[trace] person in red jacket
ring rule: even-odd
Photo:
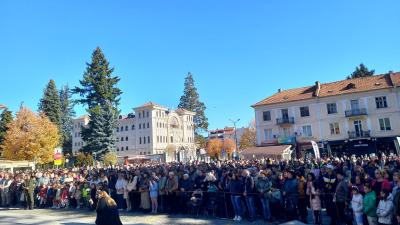
[[[381,191],[386,190],[390,192],[392,188],[390,183],[389,180],[385,179],[384,176],[384,171],[382,170],[376,169],[375,172],[375,178],[372,182],[372,189],[376,194],[377,198],[379,199],[379,198]]]
[[[47,194],[47,187],[46,185],[42,185],[40,189],[38,195],[39,195],[40,205],[39,203],[40,207],[44,208],[46,204]]]

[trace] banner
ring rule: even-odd
[[[315,156],[316,159],[319,159],[320,157],[320,153],[318,145],[315,141],[311,141],[311,145],[312,144]]]
[[[62,164],[62,148],[56,148],[54,152],[54,165],[58,166]]]

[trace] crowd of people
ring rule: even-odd
[[[112,214],[118,217],[118,211],[122,210],[147,213],[188,214],[193,216],[206,215],[229,218],[240,221],[244,218],[252,222],[261,217],[266,221],[300,220],[306,223],[355,224],[359,225],[396,224],[400,221],[400,158],[396,156],[383,157],[365,156],[360,157],[325,158],[318,160],[304,160],[278,161],[268,159],[220,161],[208,163],[197,161],[182,163],[175,162],[169,163],[150,162],[99,168],[91,167],[37,170],[31,171],[0,172],[0,195],[2,207],[21,207],[26,209],[43,208],[65,209],[72,208],[102,211],[106,205],[110,207]],[[326,209],[327,216],[323,217],[322,209]]]

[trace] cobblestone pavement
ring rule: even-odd
[[[94,224],[96,213],[83,210],[66,210],[38,209],[32,210],[10,209],[0,209],[0,224],[3,225],[75,225],[90,225]],[[260,220],[252,223],[250,223],[244,220],[240,222],[236,222],[230,219],[218,219],[202,217],[198,218],[193,218],[181,216],[155,215],[129,213],[121,212],[121,219],[124,225],[144,225],[151,224],[174,225],[220,225],[251,224],[253,225],[266,224]]]

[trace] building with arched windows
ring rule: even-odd
[[[149,102],[133,109],[133,113],[131,113],[126,116],[120,116],[118,120],[116,129],[117,143],[116,154],[122,158],[143,158],[144,156],[154,158],[159,158],[165,161],[187,161],[196,157],[196,150],[194,136],[194,127],[193,118],[195,113],[182,109],[173,110],[157,104]],[[89,116],[82,116],[74,120],[74,127],[72,136],[73,140],[73,151],[77,153],[85,144],[80,135],[81,127],[87,125],[89,121]]]

